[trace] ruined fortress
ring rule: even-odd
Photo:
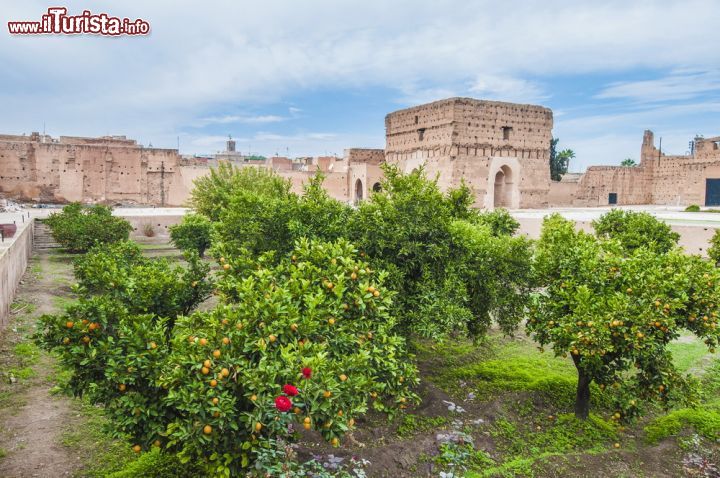
[[[226,151],[210,158],[181,156],[177,150],[146,147],[122,136],[91,138],[61,136],[57,138],[34,133],[29,136],[0,135],[0,196],[26,201],[60,203],[74,201],[129,205],[180,206],[185,204],[195,179],[207,174],[220,161],[228,161],[240,167],[267,167],[290,180],[294,190],[299,192],[307,181],[319,171],[325,175],[325,186],[331,196],[344,202],[358,202],[380,187],[383,161],[394,164],[407,173],[422,165],[430,176],[436,177],[442,190],[466,183],[473,191],[477,208],[541,208],[552,206],[594,206],[614,204],[718,205],[720,199],[720,138],[695,138],[692,154],[687,156],[667,156],[654,147],[653,132],[646,131],[642,144],[640,165],[633,167],[594,166],[582,175],[568,175],[560,182],[550,181],[549,163],[553,121],[552,110],[539,106],[460,98],[452,98],[390,113],[385,118],[386,149],[347,148],[343,157],[322,157],[295,159],[272,157],[265,160],[254,160],[236,153],[234,141],[228,140]]]

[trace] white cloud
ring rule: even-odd
[[[239,123],[246,124],[254,124],[275,123],[284,121],[289,118],[276,115],[239,116],[241,115],[224,115],[222,116],[214,116],[203,118],[199,121],[199,125],[220,124],[235,124]]]
[[[657,79],[626,82],[614,82],[594,97],[601,99],[628,99],[639,102],[649,102],[683,100],[691,99],[707,93],[720,91],[720,74],[716,71],[708,71],[704,72],[679,72]]]
[[[538,84],[534,82],[510,76],[487,74],[480,75],[468,90],[478,96],[483,98],[523,103],[539,103],[549,98],[548,94],[544,92],[542,87]]]
[[[209,119],[208,124],[285,125],[284,116],[263,111],[263,105],[316,92],[379,87],[394,90],[398,101],[412,104],[448,96],[469,94],[503,100],[536,102],[564,96],[549,82],[551,77],[598,73],[616,79],[632,69],[678,72],[653,83],[615,82],[598,95],[603,99],[650,101],[659,98],[687,99],[715,89],[717,77],[697,72],[717,71],[720,64],[720,8],[716,0],[613,0],[479,1],[447,0],[420,2],[413,0],[329,0],[245,2],[223,0],[202,4],[189,0],[105,0],[94,5],[91,10],[131,18],[142,17],[151,23],[152,33],[146,38],[44,37],[14,37],[0,32],[0,105],[0,132],[26,132],[40,129],[44,120],[55,134],[125,134],[156,145],[174,146],[177,134]],[[333,138],[316,138],[294,130],[268,133],[264,144],[293,140],[303,148],[347,141],[344,147],[382,144],[384,138],[336,132]],[[47,2],[27,0],[3,5],[3,20],[37,19],[47,8]],[[588,115],[583,124],[597,128],[563,135],[567,138],[603,137],[614,116]],[[87,2],[66,0],[71,13],[87,8]],[[645,117],[623,118],[624,124],[639,128]],[[307,127],[331,131],[333,118],[324,118],[324,124]],[[562,120],[573,121],[578,115],[567,113]],[[295,118],[301,110],[289,109],[289,118]]]

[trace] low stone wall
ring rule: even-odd
[[[15,236],[11,239],[5,239],[5,243],[0,243],[0,329],[3,329],[7,323],[11,305],[13,301],[17,287],[26,269],[30,257],[32,253],[33,237],[33,229],[34,221],[28,221],[19,225]]]

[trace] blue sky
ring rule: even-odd
[[[158,147],[175,147],[179,138],[182,153],[211,153],[222,149],[228,133],[235,137],[242,152],[300,155],[342,154],[344,147],[384,147],[384,115],[393,110],[449,96],[460,96],[542,104],[553,109],[560,147],[574,149],[577,156],[570,169],[579,171],[592,164],[617,164],[626,157],[638,158],[643,129],[649,128],[662,137],[664,151],[684,154],[693,135],[720,136],[720,3],[716,0],[534,1],[401,0],[209,1],[201,3],[184,0],[65,2],[71,13],[91,12],[148,20],[153,32],[147,37],[102,38],[87,36],[13,37],[3,27],[7,21],[38,19],[52,3],[2,0],[0,48],[0,132],[19,134],[45,129],[51,135],[86,135],[123,134]]]

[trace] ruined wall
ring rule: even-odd
[[[109,138],[86,138],[62,137],[58,140],[34,134],[28,137],[16,137],[0,136],[0,193],[20,200],[59,203],[74,201],[114,203],[130,203],[160,205],[176,205],[169,197],[175,181],[179,180],[178,165],[180,158],[176,150],[140,147],[133,140]]]
[[[553,122],[551,110],[538,106],[459,98],[453,98],[390,113],[386,118],[386,158],[407,172],[424,164],[429,177],[437,177],[441,189],[459,186],[462,179],[472,188],[476,197],[475,206],[491,208],[498,205],[508,207],[542,207],[547,205],[547,195],[550,187],[549,172],[549,147]],[[499,199],[495,196],[496,183],[510,192]],[[498,181],[497,176],[501,170],[502,178]]]
[[[645,131],[641,148],[641,165],[632,168],[613,166],[597,166],[588,168],[580,182],[576,199],[573,204],[580,206],[607,205],[609,193],[617,193],[618,205],[647,204],[686,206],[692,204],[705,205],[706,180],[720,178],[720,148],[718,144],[719,138],[696,138],[694,155],[664,155],[654,144],[654,134],[650,131]]]
[[[588,169],[579,182],[575,199],[573,204],[577,206],[603,206],[609,204],[610,193],[617,193],[617,205],[649,204],[651,199],[651,184],[652,180],[646,168],[641,166],[631,167],[593,166]]]

